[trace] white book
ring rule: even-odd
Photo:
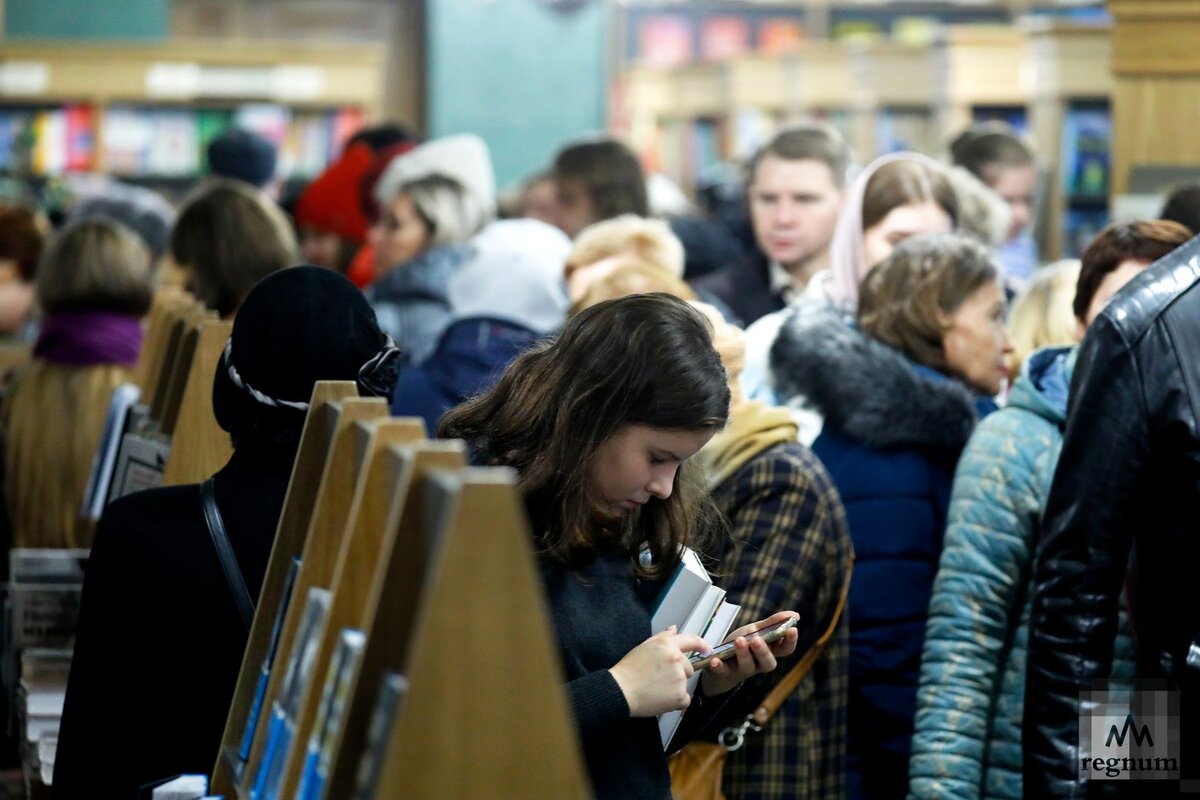
[[[660,593],[652,612],[652,632],[656,634],[665,630],[672,625],[678,626],[681,630],[698,603],[702,601],[712,584],[712,580],[694,550],[685,548],[679,565]]]
[[[702,627],[697,631],[712,649],[723,643],[740,610],[740,606],[723,601],[725,591],[718,590],[720,596],[717,600],[718,606],[705,617]],[[683,718],[684,711],[672,711],[659,716],[660,736],[665,751],[668,747]],[[695,673],[688,681],[688,695],[694,695],[702,673]]]
[[[152,800],[197,800],[208,794],[208,778],[203,775],[182,775],[153,789]]]
[[[161,486],[167,458],[171,446],[169,441],[160,435],[148,435],[132,433],[126,433],[123,437],[111,483],[109,502],[134,492]]]
[[[122,437],[126,432],[131,409],[136,405],[140,397],[140,388],[134,384],[126,383],[114,389],[97,453],[94,459],[83,503],[82,515],[88,519],[99,521],[108,498],[112,478]]]

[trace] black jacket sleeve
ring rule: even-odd
[[[1043,538],[1038,548],[1029,639],[1024,724],[1024,775],[1026,796],[1065,798],[1086,796],[1080,773],[1078,731],[1080,693],[1109,674],[1121,591],[1128,563],[1133,528],[1129,501],[1147,461],[1150,448],[1149,414],[1137,352],[1104,314],[1097,319],[1082,345],[1071,391],[1071,404],[1063,445],[1045,513]]]

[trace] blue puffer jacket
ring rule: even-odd
[[[424,362],[432,353],[442,333],[451,320],[448,296],[448,283],[472,251],[468,245],[447,245],[431,249],[408,262],[394,267],[368,287],[364,294],[375,311],[381,329],[391,336],[401,350],[406,363],[417,364]]]
[[[394,416],[418,416],[424,418],[430,435],[434,435],[438,421],[445,412],[474,395],[490,389],[513,359],[540,338],[535,332],[510,322],[496,319],[474,318],[454,322],[444,332],[433,355],[424,363],[401,371],[394,391],[391,411]]]
[[[929,601],[940,552],[955,463],[977,420],[974,396],[961,384],[913,364],[896,351],[856,331],[832,311],[784,326],[772,351],[773,378],[783,400],[802,395],[826,421],[812,448],[827,468],[843,501],[856,559],[848,606],[850,632],[847,776],[849,798],[903,798],[907,790],[909,753],[921,651]]]
[[[926,628],[910,769],[910,798],[1019,800],[1023,797],[1021,740],[1032,562],[1043,509],[1059,455],[1068,391],[1076,350],[1069,348],[1046,348],[1028,358],[1005,408],[981,422],[965,449],[955,477],[947,530]],[[1132,643],[1126,634],[1117,644],[1114,678],[1132,676]]]

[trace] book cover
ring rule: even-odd
[[[301,800],[318,800],[322,795],[332,761],[332,746],[339,725],[346,698],[357,673],[366,639],[361,631],[344,628],[332,657],[306,753],[304,769],[297,797]]]
[[[122,438],[122,444],[119,450],[109,498],[109,502],[134,492],[161,486],[167,458],[170,451],[170,442],[162,435],[127,433]]]
[[[746,20],[742,17],[721,15],[706,18],[701,24],[701,53],[704,60],[718,61],[730,59],[745,54],[750,48],[750,31]]]
[[[764,55],[779,55],[798,52],[807,38],[805,26],[799,20],[789,18],[777,17],[764,20],[760,25],[758,31],[758,51]]]
[[[652,608],[652,631],[656,633],[665,630],[672,625],[682,626],[712,583],[711,579],[695,551],[689,548],[685,548],[678,566],[657,597]]]
[[[408,689],[408,683],[405,677],[397,673],[389,673],[384,676],[378,697],[368,727],[366,744],[359,765],[355,795],[356,800],[373,800],[391,731],[403,705],[403,701]]]
[[[238,752],[239,761],[244,765],[249,758],[254,734],[265,698],[265,694],[276,654],[283,625],[292,596],[295,582],[301,561],[299,557],[294,557],[289,567],[279,605],[273,625],[269,645],[264,657],[257,682],[255,692]]]
[[[100,439],[100,445],[95,456],[84,497],[81,514],[84,518],[99,521],[107,500],[121,440],[126,432],[130,409],[140,400],[140,387],[131,383],[125,383],[114,389]]]
[[[682,15],[672,14],[658,14],[649,16],[642,20],[639,32],[639,60],[648,66],[667,67],[680,66],[693,60],[692,31],[690,20]]]

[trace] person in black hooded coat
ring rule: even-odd
[[[78,631],[58,742],[53,789],[55,798],[136,798],[141,787],[181,773],[209,773],[215,761],[249,632],[224,573],[205,520],[199,484],[146,490],[112,502],[100,522],[86,573]],[[235,454],[213,478],[215,499],[251,599],[257,597],[265,573],[313,385],[318,380],[358,380],[360,394],[389,396],[395,375],[395,351],[360,292],[344,276],[316,267],[295,267],[268,276],[249,294],[238,315],[214,382],[213,403],[217,422],[234,438]]]

